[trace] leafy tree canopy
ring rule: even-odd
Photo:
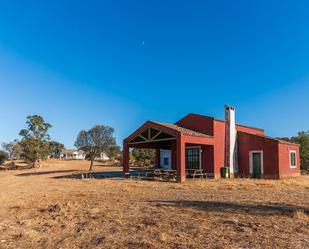
[[[34,115],[32,116],[28,116],[27,118],[26,125],[26,129],[22,129],[19,134],[21,136],[24,138],[29,138],[39,140],[39,141],[50,140],[50,137],[48,133],[48,129],[52,127],[49,123],[46,123],[42,117],[38,115]]]
[[[2,147],[8,154],[9,158],[13,159],[14,155],[14,150],[15,152],[14,147],[16,146],[17,142],[17,140],[12,141],[7,143],[2,143]]]
[[[1,150],[0,153],[0,164],[1,166],[4,162],[4,161],[8,159],[8,153],[4,151]]]
[[[20,142],[21,153],[21,157],[26,161],[32,164],[33,168],[35,166],[37,161],[40,159],[46,158],[50,154],[49,143],[50,137],[48,133],[48,129],[52,127],[49,123],[46,123],[42,117],[38,115],[34,115],[32,116],[28,116],[26,123],[26,128],[21,130],[19,134],[22,138]]]
[[[155,157],[155,150],[151,149],[135,149],[135,147],[132,151],[132,156],[134,161],[135,159],[135,163],[143,165],[149,165],[154,163]]]
[[[82,130],[78,135],[75,143],[75,147],[80,150],[82,150],[87,153],[91,161],[89,171],[93,170],[92,169],[95,158],[99,156],[101,152],[103,152],[108,153],[112,147],[114,147],[116,144],[115,138],[113,136],[114,130],[112,127],[103,125],[97,125],[92,128],[88,130]]]
[[[62,149],[66,149],[65,148],[64,144],[60,143],[56,141],[49,141],[48,146],[49,144],[49,149],[52,155],[54,156],[60,153]]]
[[[107,156],[111,159],[115,159],[120,157],[119,156],[121,155],[121,150],[119,146],[115,143],[115,144],[110,146],[105,152]]]

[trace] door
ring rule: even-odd
[[[160,166],[164,169],[171,169],[171,150],[165,150],[161,149],[160,152]]]
[[[253,178],[261,178],[261,169],[262,157],[260,152],[255,152],[253,153],[252,154],[252,158],[253,174]]]
[[[190,148],[186,148],[186,169],[200,169],[201,167],[201,157],[200,153],[201,153],[200,147],[188,147]]]

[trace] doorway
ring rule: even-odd
[[[250,154],[250,174],[252,174],[253,178],[257,178],[258,179],[262,177],[263,171],[263,152],[261,151],[251,151]]]

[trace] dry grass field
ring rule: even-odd
[[[88,162],[78,161],[63,161],[51,160],[43,163],[43,167],[34,169],[5,171],[0,171],[0,248],[61,248],[65,249],[78,248],[309,248],[309,176],[283,180],[251,180],[247,179],[213,180],[202,180],[188,181],[183,184],[164,182],[114,178],[106,179],[88,179],[84,180],[56,177],[88,170]],[[97,164],[95,171],[120,171],[120,167]]]

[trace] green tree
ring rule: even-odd
[[[110,146],[105,152],[106,154],[109,158],[109,159],[113,160],[119,157],[121,153],[121,150],[119,146],[115,143],[115,144]]]
[[[132,156],[136,164],[143,165],[150,165],[154,163],[155,159],[155,150],[151,149],[138,149],[134,148],[132,151]]]
[[[75,143],[75,147],[80,150],[83,150],[89,156],[91,163],[90,161],[90,166],[89,171],[93,170],[92,169],[95,158],[99,156],[101,152],[105,152],[106,153],[112,147],[116,145],[115,139],[113,136],[114,130],[112,127],[101,125],[97,125],[89,130],[82,130],[78,135]]]
[[[64,144],[60,143],[56,141],[51,141],[47,144],[49,145],[49,149],[53,157],[54,156],[59,155],[59,154],[61,151],[61,150],[65,149]]]
[[[298,133],[298,136],[294,137],[293,136],[290,140],[293,142],[300,144],[300,151],[301,169],[304,170],[309,171],[309,132],[302,131]]]
[[[13,149],[14,158],[19,159],[21,158],[22,151],[21,148],[21,144],[19,140],[14,146]]]
[[[6,160],[8,159],[8,153],[4,151],[0,150],[0,165],[2,165],[5,161]]]
[[[27,116],[26,129],[22,129],[19,134],[22,138],[20,142],[21,152],[21,156],[26,162],[31,163],[34,168],[38,160],[45,158],[50,154],[49,143],[50,137],[48,133],[48,129],[52,126],[48,123],[46,123],[42,117],[38,115]]]
[[[8,154],[8,158],[10,159],[10,163],[9,168],[14,167],[14,165],[13,158],[14,160],[16,150],[13,148],[16,146],[17,142],[17,140],[12,141],[7,143],[2,143],[2,147]]]

